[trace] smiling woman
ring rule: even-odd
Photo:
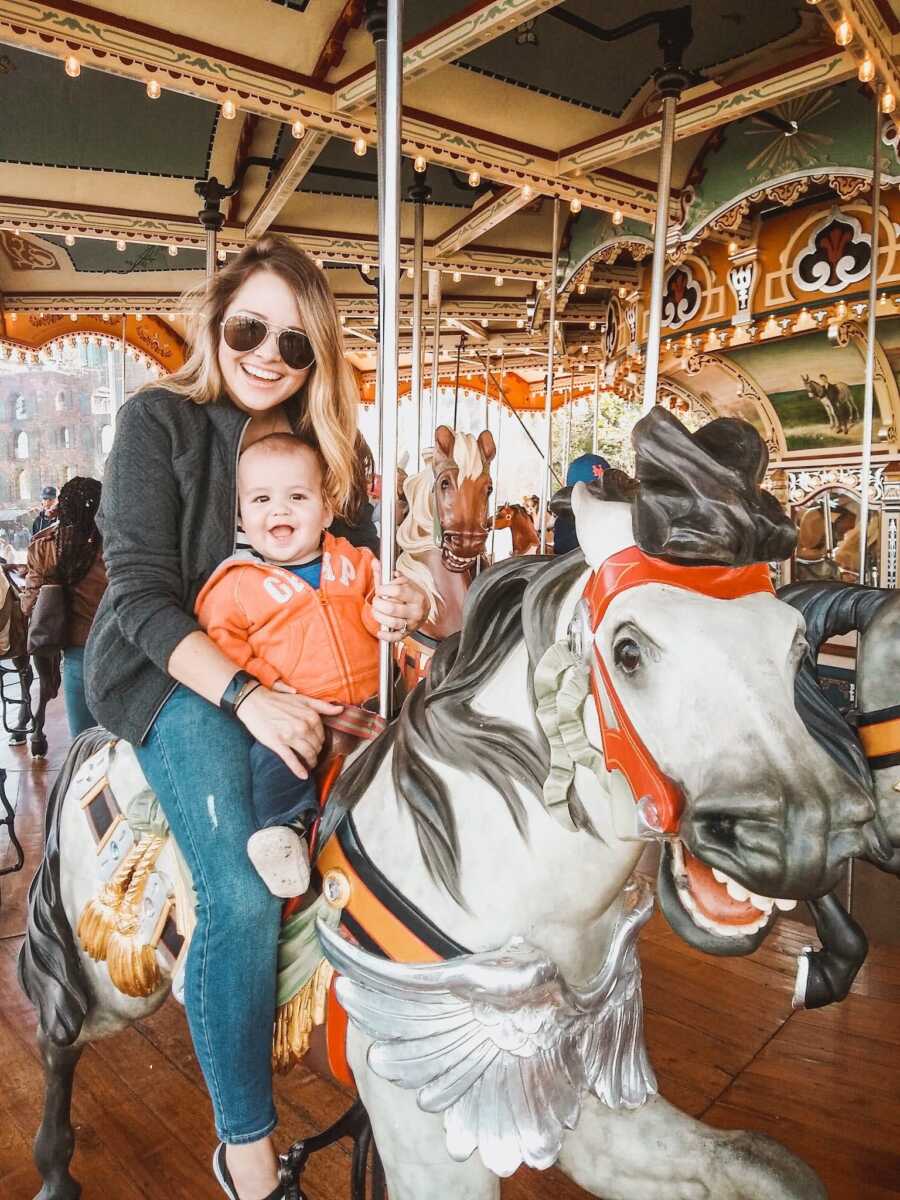
[[[343,348],[338,312],[323,273],[287,240],[266,235],[192,294],[196,316],[186,365],[161,387],[138,392],[122,409],[107,469],[101,518],[110,588],[95,621],[87,651],[87,690],[94,713],[110,731],[135,743],[137,756],[187,860],[197,893],[198,924],[186,967],[185,1002],[195,1048],[210,1090],[220,1139],[215,1169],[233,1197],[277,1196],[270,1047],[275,1008],[276,950],[280,905],[251,866],[245,846],[259,828],[251,801],[250,741],[271,750],[296,777],[304,778],[317,759],[323,742],[322,715],[340,711],[325,699],[276,690],[270,676],[258,683],[205,634],[193,612],[200,589],[236,548],[236,473],[240,453],[273,434],[298,435],[321,461],[320,526],[337,513],[329,532],[359,546],[374,543],[356,423],[358,394]],[[416,627],[426,613],[424,594],[406,581],[375,588],[370,607],[374,628]],[[266,535],[277,560],[284,517]]]

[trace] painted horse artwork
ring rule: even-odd
[[[425,454],[426,468],[406,480],[403,490],[408,512],[397,533],[398,569],[425,589],[431,601],[429,617],[416,633],[408,636],[397,645],[396,654],[406,688],[414,687],[426,673],[437,644],[461,629],[465,597],[478,572],[487,564],[484,557],[490,528],[489,502],[492,489],[490,466],[496,452],[494,439],[487,430],[476,437],[440,425],[436,430],[434,448]]]
[[[825,374],[821,374],[818,381],[806,375],[801,376],[809,398],[818,400],[824,409],[830,431],[837,433],[849,433],[852,425],[860,420],[859,410],[850,387],[846,382],[830,382]]]
[[[498,508],[494,517],[493,526],[495,530],[511,529],[512,556],[533,555],[538,552],[540,540],[533,519],[523,505],[507,503]]]
[[[660,1097],[644,1043],[637,935],[651,913],[652,897],[635,870],[649,839],[662,844],[656,891],[662,911],[680,938],[712,955],[747,955],[763,943],[781,912],[808,900],[822,919],[823,950],[800,956],[797,1003],[823,1004],[841,990],[838,966],[859,950],[830,897],[848,860],[859,855],[887,865],[898,830],[897,798],[872,787],[874,760],[816,683],[802,610],[773,593],[767,564],[791,554],[797,531],[761,485],[767,461],[765,446],[750,424],[719,418],[692,434],[659,407],[634,429],[638,484],[614,469],[572,493],[581,550],[555,561],[517,557],[481,573],[467,594],[462,632],[441,642],[430,672],[382,735],[350,759],[324,807],[317,838],[318,900],[286,921],[279,960],[303,991],[306,1024],[324,1021],[335,1069],[354,1081],[374,1138],[391,1200],[498,1200],[501,1180],[523,1164],[540,1169],[556,1164],[591,1195],[618,1200],[823,1200],[822,1184],[800,1159],[760,1133],[713,1130]],[[164,931],[168,906],[187,904],[188,886],[158,865],[159,814],[151,792],[100,730],[75,742],[49,801],[45,857],[32,886],[19,977],[38,1014],[47,1095],[35,1155],[45,1183],[40,1200],[74,1200],[79,1188],[68,1172],[75,1139],[70,1110],[74,1074],[82,1047],[149,1015],[167,996],[179,944]],[[897,607],[891,613],[894,656],[866,702],[896,705]],[[313,1138],[284,1156],[283,1179],[293,1200]],[[85,952],[86,926],[107,920],[107,955]],[[109,873],[111,826],[133,873]],[[112,792],[129,814],[130,842],[107,802]],[[126,996],[113,975],[143,982]],[[439,466],[449,460],[450,438],[441,434]],[[876,651],[876,617],[865,636]]]

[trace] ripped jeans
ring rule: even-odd
[[[159,801],[192,874],[197,900],[197,923],[190,946],[185,979],[185,1005],[194,1046],[212,1102],[219,1138],[231,1144],[252,1142],[269,1134],[277,1123],[272,1094],[271,1046],[276,997],[276,967],[281,901],[271,895],[248,859],[245,843],[258,826],[252,814],[249,754],[252,740],[243,725],[185,687],[179,686],[161,709],[143,745],[134,747],[142,768]]]

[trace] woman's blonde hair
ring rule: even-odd
[[[336,305],[324,272],[286,237],[268,233],[245,248],[236,259],[184,295],[184,304],[192,310],[188,337],[189,355],[184,365],[165,380],[165,386],[199,404],[218,402],[226,392],[218,362],[222,317],[241,287],[255,272],[268,271],[278,276],[291,290],[296,299],[303,328],[311,342],[316,361],[302,390],[287,402],[287,414],[295,432],[320,450],[325,465],[324,492],[334,512],[355,521],[366,498],[357,431],[358,391],[352,368],[345,358],[341,327]]]

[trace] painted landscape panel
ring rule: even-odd
[[[864,392],[864,361],[855,344],[839,347],[821,331],[795,338],[736,348],[727,352],[733,361],[751,376],[766,393],[782,425],[788,451],[860,445]]]

